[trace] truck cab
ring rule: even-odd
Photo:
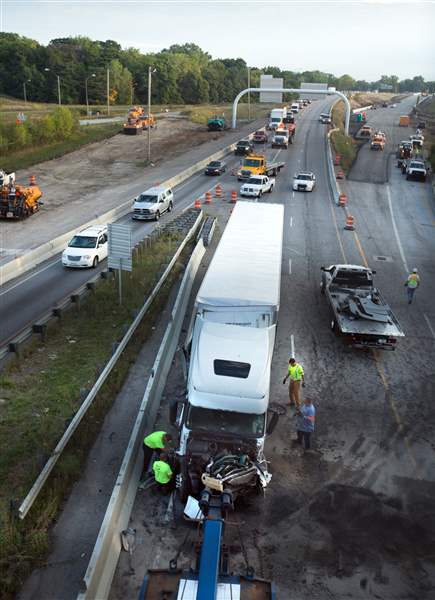
[[[287,149],[289,144],[289,133],[287,129],[281,129],[281,128],[276,130],[274,136],[272,140],[272,148],[283,148]]]

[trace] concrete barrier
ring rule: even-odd
[[[194,224],[174,255],[161,277],[143,306],[123,337],[116,350],[108,362],[95,383],[78,410],[70,424],[57,444],[29,492],[20,506],[18,512],[20,518],[24,519],[40,492],[60,456],[106,380],[149,308],[158,293],[166,280],[182,251],[188,242],[195,234],[202,219],[202,210],[198,215]]]
[[[85,228],[101,224],[109,223],[122,217],[129,213],[132,208],[133,198],[123,203],[117,207],[86,223],[18,257],[0,266],[0,284],[2,285],[32,269],[60,253],[65,247],[69,240],[77,233]],[[165,187],[173,187],[183,182],[193,175],[205,168],[208,163],[213,160],[218,160],[234,150],[236,143],[233,143],[216,152],[187,169],[160,184]],[[252,137],[252,134],[246,137]]]
[[[338,207],[339,204],[339,195],[340,193],[337,182],[334,167],[330,138],[331,133],[339,130],[336,128],[330,130],[325,138],[325,148],[327,160],[327,165],[328,177],[331,191],[334,201]]]
[[[146,429],[153,426],[156,414],[166,382],[166,378],[172,363],[194,280],[205,250],[201,239],[195,248],[186,269],[180,289],[171,314],[171,320],[167,328],[156,358],[153,367],[122,463],[94,548],[83,582],[84,590],[79,593],[77,600],[104,600],[108,598],[113,578],[121,549],[121,532],[127,528],[143,466],[143,456],[141,450],[143,436]]]

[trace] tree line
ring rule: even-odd
[[[94,104],[105,104],[107,91],[107,70],[109,70],[109,95],[111,104],[145,103],[147,98],[148,66],[155,68],[152,81],[152,102],[162,104],[191,104],[232,102],[237,93],[247,87],[247,63],[241,58],[214,59],[195,44],[190,43],[173,45],[157,53],[144,54],[134,48],[123,49],[115,40],[94,41],[86,37],[74,37],[54,39],[46,46],[40,45],[37,41],[11,33],[2,32],[0,36],[0,93],[22,99],[25,92],[28,100],[40,102],[58,102],[58,76],[60,80],[62,104],[85,104],[87,86],[89,103]],[[319,71],[296,72],[272,66],[266,66],[262,68],[250,67],[251,87],[259,87],[261,72],[283,78],[285,87],[300,87],[301,82],[312,82],[325,83],[340,90],[351,91],[386,90],[396,92],[435,92],[435,81],[426,82],[422,76],[401,80],[396,75],[383,75],[378,81],[370,82],[355,79],[347,74],[338,77],[332,74]]]

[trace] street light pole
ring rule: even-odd
[[[89,116],[89,109],[88,90],[88,79],[96,76],[95,73],[93,73],[85,79],[85,90],[86,98],[87,116]]]
[[[147,159],[148,165],[151,161],[151,125],[150,121],[151,113],[151,85],[152,73],[157,71],[150,66],[148,68],[148,146]]]
[[[248,119],[250,122],[251,115],[250,96],[250,92],[248,92]],[[250,87],[250,68],[249,66],[247,67],[248,71],[248,90]]]
[[[58,97],[58,105],[61,106],[61,93],[60,80],[60,76],[56,74],[55,74],[57,78]],[[50,72],[51,70],[51,69],[46,67],[44,70],[47,72]]]

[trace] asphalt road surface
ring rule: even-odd
[[[427,185],[404,181],[393,165],[388,185],[348,181],[345,190],[358,227],[355,232],[345,231],[343,211],[332,203],[326,177],[323,128],[315,117],[325,110],[326,102],[317,102],[306,110],[299,123],[295,146],[279,154],[287,157],[286,169],[278,178],[274,193],[263,200],[285,204],[284,244],[280,315],[272,371],[271,397],[285,412],[265,446],[273,477],[264,499],[258,498],[242,507],[231,521],[239,520],[249,563],[255,568],[257,575],[276,581],[280,600],[365,598],[430,600],[435,597],[435,571],[433,545],[435,536],[434,407],[435,336],[434,277],[435,266],[434,203]],[[376,282],[398,317],[407,335],[395,352],[349,350],[330,330],[330,315],[325,299],[319,292],[320,266],[339,262],[368,264],[377,270]],[[134,597],[148,568],[165,567],[181,546],[188,526],[179,521],[175,530],[165,523],[167,501],[155,494],[139,492],[130,523],[137,531],[137,548],[131,559],[122,553],[110,598]],[[307,383],[304,393],[313,397],[318,411],[314,453],[307,455],[291,444],[295,427],[293,411],[286,407],[288,387],[281,385],[293,340],[297,359],[305,368]],[[290,192],[290,177],[301,168],[315,171],[318,183],[316,191],[308,194]],[[407,305],[404,282],[408,268],[419,267],[423,282],[413,305]],[[245,565],[236,528],[228,526],[226,543],[233,545],[232,571],[244,572]],[[172,369],[165,392],[166,399],[182,392],[180,365]],[[187,567],[192,563],[194,530],[188,544],[181,548],[179,566]],[[214,208],[223,225],[228,216],[228,207]],[[169,427],[165,409],[155,427]],[[399,103],[396,115],[405,112]],[[370,182],[370,167],[365,178]]]

